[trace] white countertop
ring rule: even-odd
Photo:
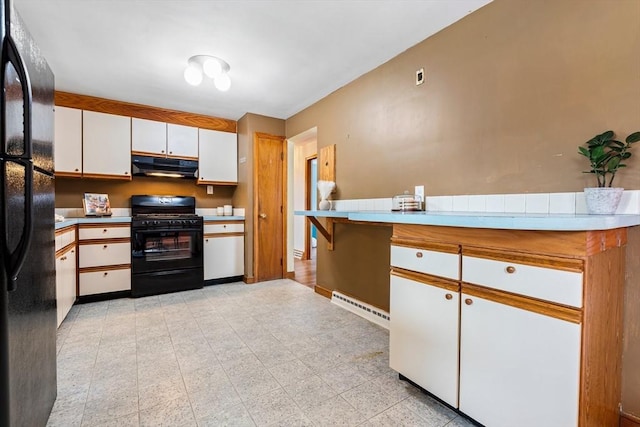
[[[567,231],[580,231],[603,230],[640,225],[640,215],[598,215],[576,214],[549,214],[474,212],[434,212],[430,211],[414,212],[366,211],[347,212],[343,211],[325,211],[312,210],[308,211],[295,211],[295,215],[335,218],[344,218],[355,221],[389,223],[444,226],[477,228],[530,230]]]
[[[78,224],[95,223],[118,223],[131,222],[131,216],[112,216],[110,217],[92,217],[70,218],[65,218],[64,221],[55,223],[55,230]],[[244,220],[245,216],[228,216],[207,215],[203,216],[204,221],[213,221]]]

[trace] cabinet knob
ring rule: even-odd
[[[209,240],[210,239],[205,239],[205,242],[208,242]]]
[[[103,277],[104,277],[108,276],[108,272],[104,272]]]
[[[262,219],[266,219],[267,217],[266,213],[260,213],[259,216]]]
[[[512,274],[516,272],[516,268],[512,266],[507,266],[506,269],[505,269],[508,274]]]
[[[421,258],[423,257],[423,253],[421,252],[417,252],[416,255],[417,258]]]
[[[127,174],[130,172],[126,171],[124,173],[125,175],[129,175]]]
[[[107,249],[108,245],[105,245],[104,244],[103,249]]]
[[[75,168],[75,172],[78,172],[80,170],[77,168]]]
[[[450,293],[447,293],[445,296],[445,297],[447,300],[451,300],[453,297],[454,296]]]
[[[465,304],[467,305],[471,305],[473,304],[473,300],[469,298],[465,299]]]
[[[161,150],[161,153],[165,153],[165,150]]]
[[[169,154],[173,154],[172,150],[171,152],[170,150]]]
[[[63,261],[67,259],[67,258],[68,257],[64,256],[59,260]]]
[[[103,229],[103,233],[106,233],[107,231],[107,229]]]

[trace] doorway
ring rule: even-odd
[[[286,151],[283,137],[259,133],[255,133],[254,138],[254,270],[254,276],[257,282],[284,278],[286,251],[286,229],[284,219],[286,192],[286,171],[284,165],[284,160]]]
[[[311,156],[306,158],[305,165],[305,210],[313,210],[317,208],[317,153]],[[305,248],[302,259],[307,260],[316,259],[317,237],[317,229],[305,216]]]

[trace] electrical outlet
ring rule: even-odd
[[[424,186],[422,185],[418,186],[415,186],[415,189],[414,194],[421,197],[423,201],[424,199]]]
[[[425,76],[424,69],[422,68],[416,71],[416,86],[423,84],[425,80]]]
[[[211,185],[207,185],[207,193],[208,195],[212,195],[213,193],[213,186]]]

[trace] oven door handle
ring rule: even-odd
[[[162,232],[202,232],[202,228],[192,228],[172,229],[160,228],[156,229],[142,228],[132,228],[132,233],[136,233],[147,234]]]

